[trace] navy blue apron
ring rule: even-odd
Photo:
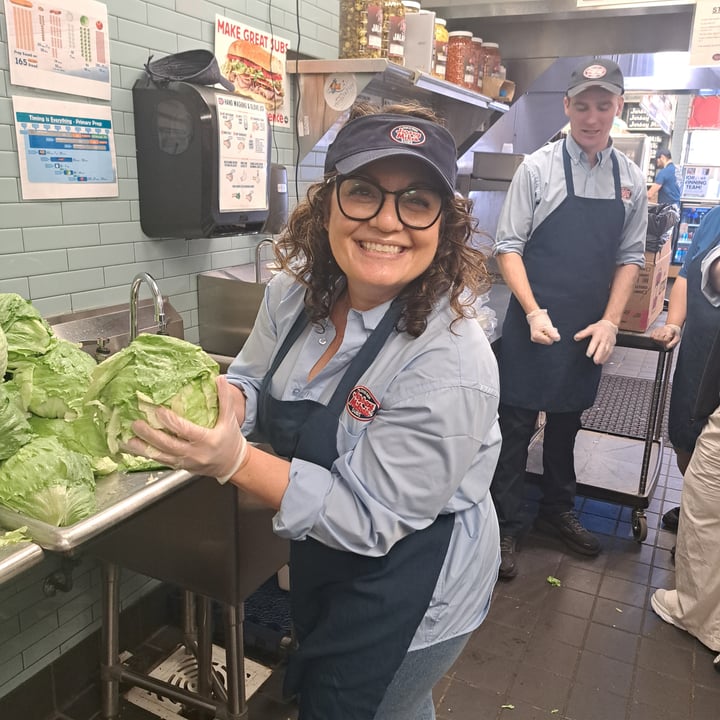
[[[581,411],[593,405],[596,395],[602,368],[585,355],[590,339],[579,342],[573,340],[574,334],[600,319],[607,305],[625,218],[617,157],[611,153],[615,192],[614,199],[585,198],[575,195],[570,155],[563,142],[563,155],[567,197],[534,231],[525,246],[523,261],[531,288],[540,307],[546,308],[562,339],[550,346],[531,342],[529,328],[524,311],[515,296],[511,296],[502,332],[500,351],[500,396],[503,404],[524,409],[559,413]]]
[[[330,548],[312,538],[291,542],[290,561],[291,611],[298,649],[291,655],[285,677],[285,695],[299,694],[299,720],[372,720],[376,711],[428,607],[447,552],[453,527],[454,514],[440,515],[429,527],[402,538],[384,557],[370,557]],[[335,442],[339,420],[357,380],[372,363],[395,326],[402,305],[396,300],[352,361],[326,407],[314,401],[277,401],[269,392],[271,378],[292,345],[299,338],[309,319],[303,311],[284,341],[264,379],[259,396],[257,432],[281,456],[303,459],[330,469],[338,454]]]
[[[706,255],[715,248],[720,240],[720,235],[709,247],[690,262],[687,272],[687,308],[685,326],[673,380],[668,419],[668,433],[673,446],[691,453],[694,449],[696,441],[708,418],[693,418],[699,385],[713,342],[717,329],[720,325],[720,307],[711,306],[701,289],[702,262]]]

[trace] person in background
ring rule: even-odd
[[[692,333],[697,332],[707,336],[708,341],[693,397],[692,414],[701,428],[684,475],[676,550],[675,589],[657,589],[651,597],[651,607],[662,620],[688,632],[713,651],[720,652],[720,574],[717,569],[720,562],[720,235],[712,248],[707,249],[692,262],[688,275],[689,288],[687,324],[681,348],[687,343]],[[695,307],[691,298],[697,294],[712,311],[704,312]],[[715,667],[720,670],[720,653],[715,659]]]
[[[574,510],[576,486],[574,447],[582,411],[594,404],[602,366],[612,353],[622,314],[643,261],[647,224],[647,200],[645,180],[639,168],[613,146],[609,131],[623,107],[624,78],[618,65],[610,60],[597,59],[582,63],[571,74],[563,106],[571,124],[568,137],[545,146],[526,158],[513,177],[499,220],[494,250],[501,273],[512,293],[502,331],[499,358],[501,391],[499,416],[503,442],[491,490],[500,522],[502,559],[499,577],[507,579],[517,575],[516,557],[517,541],[524,528],[522,513],[528,448],[539,411],[547,413],[544,431],[542,497],[535,527],[558,536],[572,549],[590,556],[600,553],[599,540],[581,524]]]
[[[471,307],[475,297],[489,285],[483,255],[468,244],[475,228],[469,201],[455,194],[457,149],[452,137],[431,110],[398,104],[379,111],[357,105],[327,151],[324,179],[311,187],[278,241],[277,258],[284,271],[270,281],[251,336],[218,385],[221,417],[212,431],[192,425],[166,410],[157,411],[164,430],[137,423],[130,449],[192,472],[230,482],[275,508],[274,531],[291,541],[290,572],[291,613],[298,647],[291,657],[284,679],[288,694],[298,693],[300,720],[427,720],[435,717],[431,691],[486,616],[499,567],[499,530],[489,489],[501,442],[497,413],[499,386],[496,359]],[[272,445],[275,456],[247,443],[249,434]]]
[[[681,175],[678,169],[672,161],[670,151],[666,149],[661,149],[657,151],[656,164],[659,169],[655,176],[654,183],[647,189],[648,201],[663,204],[671,204],[679,208],[681,193]]]
[[[694,273],[698,278],[700,264],[706,253],[720,241],[720,205],[705,213],[693,236],[691,245],[670,291],[666,323],[652,331],[651,337],[669,349],[678,345],[678,356],[673,376],[671,396],[668,412],[668,434],[674,449],[679,470],[684,475],[702,426],[693,417],[692,411],[700,378],[713,336],[712,329],[715,322],[716,310],[708,304],[701,292],[699,282],[688,285],[690,267],[696,268]],[[662,519],[663,526],[673,531],[678,527],[680,511],[679,505],[665,512]],[[685,341],[680,343],[681,335]]]

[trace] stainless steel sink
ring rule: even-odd
[[[46,318],[57,337],[72,342],[81,344],[83,349],[91,354],[95,354],[100,339],[111,355],[129,344],[130,336],[130,308],[129,303],[83,311],[79,311],[51,316]],[[153,301],[149,299],[138,301],[138,332],[157,332],[158,326],[155,320]],[[183,319],[166,299],[167,333],[178,338],[184,338]]]
[[[254,276],[254,266],[239,266],[225,269],[205,272],[198,274],[199,343],[207,353],[234,358],[243,346],[252,329],[265,292],[265,283],[252,280]]]

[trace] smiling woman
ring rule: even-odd
[[[484,333],[476,319],[472,303],[488,282],[483,255],[468,244],[475,227],[468,201],[454,194],[457,151],[452,136],[429,110],[412,105],[376,109],[358,105],[327,151],[324,181],[312,186],[275,246],[281,272],[269,282],[253,331],[219,387],[220,419],[211,431],[164,413],[158,418],[168,433],[136,422],[136,435],[168,456],[174,453],[189,471],[229,481],[276,508],[274,531],[291,541],[290,578],[292,617],[298,645],[287,666],[285,690],[299,697],[300,719],[429,720],[434,717],[432,690],[486,615],[499,564],[498,526],[488,489],[499,450],[497,365]],[[275,456],[243,442],[243,433],[272,446]]]

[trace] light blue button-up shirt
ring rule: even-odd
[[[512,252],[523,254],[525,244],[535,230],[565,199],[567,195],[561,140],[544,146],[526,158],[518,168],[512,180],[499,218],[494,247],[494,254]],[[647,230],[647,197],[645,180],[640,169],[621,152],[614,150],[618,161],[621,187],[625,213],[625,219],[616,258],[616,265],[631,264],[644,265],[644,253]],[[575,194],[581,197],[601,199],[612,199],[616,196],[611,157],[612,145],[597,154],[598,163],[591,167],[586,154],[569,134],[567,138],[567,147],[571,162]]]
[[[450,546],[430,604],[409,649],[414,650],[469,632],[479,625],[487,613],[499,565],[499,530],[489,488],[499,453],[501,438],[497,417],[499,386],[496,361],[478,321],[464,318],[449,329],[453,316],[446,301],[429,315],[427,330],[418,338],[393,331],[370,368],[358,381],[380,405],[371,420],[357,419],[345,409],[340,419],[336,439],[338,457],[330,470],[300,459],[291,460],[289,485],[274,521],[275,532],[294,541],[310,537],[336,549],[372,556],[383,556],[404,536],[429,525],[440,513],[456,513]],[[350,310],[342,344],[325,368],[309,383],[308,374],[336,333],[329,319],[322,328],[309,325],[278,368],[271,382],[271,395],[282,401],[309,399],[326,405],[349,363],[388,309],[389,302],[366,312]],[[303,306],[304,289],[281,273],[268,286],[253,332],[228,370],[228,379],[246,391],[247,407],[243,433],[249,433],[255,426],[258,390],[272,358]]]

